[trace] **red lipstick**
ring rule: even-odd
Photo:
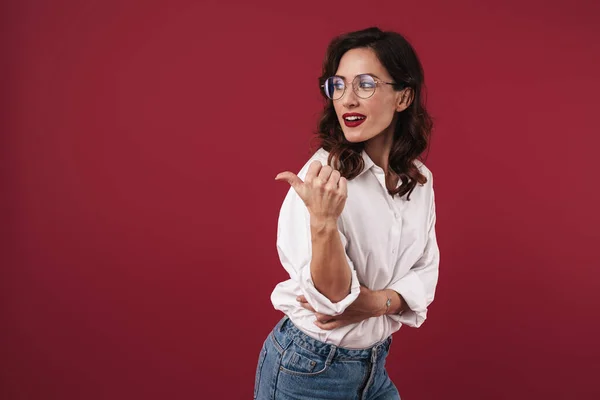
[[[345,125],[348,127],[356,127],[363,123],[366,119],[366,116],[362,114],[358,113],[346,113],[341,117],[343,117]]]

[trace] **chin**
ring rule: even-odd
[[[365,141],[369,139],[364,133],[360,132],[348,132],[344,130],[343,129],[344,136],[347,141],[351,143],[360,143]]]
[[[359,137],[351,137],[345,136],[346,140],[351,143],[360,143],[364,141],[364,139]]]

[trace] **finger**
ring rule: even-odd
[[[339,179],[338,186],[340,193],[346,196],[347,196],[347,179],[343,177],[342,177]]]
[[[320,161],[316,160],[310,164],[305,178],[305,182],[310,183],[317,177],[320,172],[322,165]]]
[[[315,313],[316,319],[317,322],[322,323],[327,323],[334,320],[335,319],[331,316],[320,313]]]
[[[307,301],[304,295],[301,295],[296,298],[297,301],[302,303],[306,303]]]
[[[339,327],[343,325],[343,322],[338,320],[334,320],[324,323],[318,322],[320,321],[315,321],[315,325],[324,330],[332,330]]]
[[[322,167],[319,173],[318,177],[322,184],[326,184],[328,182],[333,170],[330,166],[327,165]]]
[[[327,186],[333,189],[337,189],[341,175],[339,171],[335,170],[333,170],[330,176],[328,181]]]
[[[303,182],[297,175],[291,172],[287,171],[285,172],[279,173],[275,178],[276,181],[285,181],[289,183],[297,192],[303,183]]]
[[[300,306],[307,310],[311,311],[312,312],[316,312],[314,308],[308,303],[307,302],[305,303],[300,303]]]

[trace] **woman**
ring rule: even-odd
[[[372,28],[346,34],[334,39],[328,48],[320,81],[326,104],[318,129],[321,147],[296,175],[290,172],[280,173],[275,179],[292,185],[282,205],[278,224],[277,247],[282,264],[291,278],[277,285],[271,297],[274,307],[286,314],[267,338],[260,353],[255,382],[255,399],[399,399],[398,391],[386,373],[385,360],[394,334],[403,324],[417,328],[425,321],[428,306],[433,300],[438,278],[439,253],[435,232],[435,206],[431,172],[417,158],[426,150],[432,124],[421,97],[424,78],[421,64],[411,45],[400,34]]]

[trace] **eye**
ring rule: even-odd
[[[372,79],[366,78],[362,78],[359,83],[359,87],[362,89],[371,89],[375,87],[375,83]]]
[[[339,79],[334,79],[333,84],[333,86],[335,90],[343,90],[345,86],[345,85],[342,79],[337,78]]]

